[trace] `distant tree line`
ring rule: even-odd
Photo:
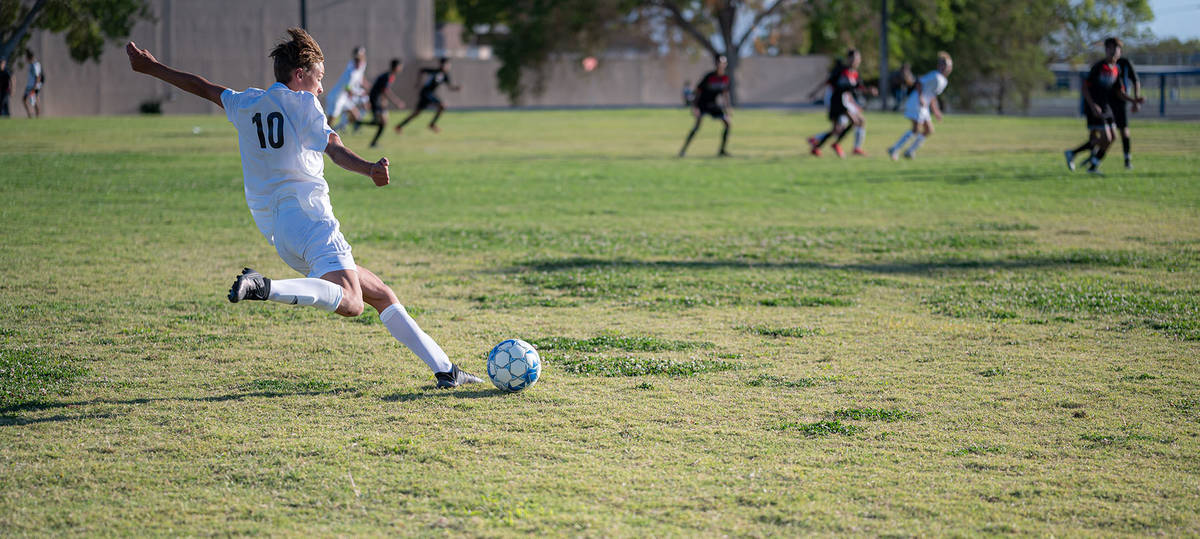
[[[502,66],[497,74],[498,84],[515,104],[526,93],[540,91],[545,63],[555,54],[597,54],[617,39],[628,43],[630,34],[640,35],[661,49],[710,56],[726,55],[735,78],[740,59],[749,54],[826,54],[840,57],[850,46],[861,50],[865,59],[860,71],[870,79],[879,76],[882,0],[435,0],[439,21],[462,22],[468,31],[485,31]],[[907,60],[917,73],[932,68],[938,50],[946,50],[955,57],[954,81],[946,96],[960,108],[991,108],[1000,112],[1028,106],[1032,92],[1051,81],[1046,65],[1056,61],[1087,62],[1100,54],[1096,43],[1111,34],[1136,43],[1150,38],[1138,28],[1154,17],[1147,0],[888,0],[889,67],[894,70]]]

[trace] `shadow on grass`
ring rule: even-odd
[[[487,389],[466,391],[462,390],[445,390],[429,389],[431,390],[406,393],[396,393],[384,396],[380,399],[387,402],[407,402],[420,400],[428,398],[446,398],[451,397],[463,399],[473,399],[495,397],[510,394],[498,389]]]
[[[325,391],[306,391],[292,392],[260,391],[201,397],[171,397],[120,399],[95,399],[88,401],[29,402],[11,405],[0,408],[0,426],[21,425],[44,422],[96,418],[112,418],[115,414],[83,414],[75,416],[65,416],[61,415],[44,418],[30,419],[12,415],[21,412],[30,412],[63,408],[70,408],[101,404],[116,405],[137,405],[161,402],[217,402],[238,401],[249,398],[273,398],[291,396],[312,396],[336,394],[354,390],[351,388],[339,388]]]
[[[577,257],[548,260],[537,260],[500,270],[504,273],[519,273],[529,271],[548,272],[593,269],[610,269],[625,270],[642,268],[676,270],[735,269],[782,269],[845,270],[885,274],[919,274],[942,270],[1011,269],[1043,268],[1080,265],[1103,266],[1123,266],[1134,265],[1118,257],[1105,257],[1107,253],[1083,251],[1047,254],[1041,253],[998,258],[950,258],[925,261],[907,261],[901,260],[888,262],[840,264],[798,260],[784,261],[771,261],[740,259],[663,260],[651,261],[632,259],[607,259],[587,257]]]

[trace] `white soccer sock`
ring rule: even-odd
[[[866,131],[864,126],[858,126],[855,131],[855,137],[854,148],[861,149],[862,146],[865,140]]]
[[[911,155],[914,154],[924,141],[926,137],[920,134],[917,134],[914,141],[908,149],[906,153]]]
[[[268,300],[287,304],[313,306],[331,312],[336,310],[343,296],[343,288],[331,282],[315,278],[299,278],[301,279],[272,280]]]
[[[423,360],[431,370],[436,373],[452,371],[452,365],[447,355],[437,343],[417,325],[401,304],[397,303],[386,308],[379,315],[381,320],[392,336],[405,345]]]
[[[911,131],[905,131],[903,135],[899,139],[890,149],[892,151],[897,151],[902,148],[906,141],[912,136],[913,132]]]

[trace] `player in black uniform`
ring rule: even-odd
[[[725,56],[719,56],[717,60],[716,69],[701,78],[696,88],[696,93],[692,108],[692,112],[695,118],[695,123],[688,135],[678,157],[684,157],[688,146],[698,130],[705,113],[723,122],[724,128],[721,144],[718,156],[724,157],[729,156],[726,150],[726,146],[731,124],[732,109],[729,98],[731,83],[730,77],[726,74],[727,60]],[[718,103],[722,97],[726,105]]]
[[[849,131],[851,125],[856,126],[856,137],[854,149],[855,155],[866,155],[862,147],[865,137],[865,120],[859,102],[860,92],[870,92],[874,95],[878,93],[877,89],[864,87],[856,68],[861,64],[861,54],[855,49],[849,49],[845,61],[836,63],[825,85],[830,89],[830,98],[828,104],[828,116],[832,125],[830,131],[808,138],[813,156],[821,155],[820,148],[829,138],[834,138],[833,148],[839,157],[845,157],[840,142]]]
[[[1074,158],[1076,154],[1090,149],[1088,173],[1099,173],[1098,167],[1113,139],[1115,118],[1112,111],[1115,104],[1126,101],[1140,104],[1145,98],[1133,99],[1126,94],[1117,65],[1121,51],[1121,43],[1119,39],[1111,37],[1105,40],[1106,58],[1093,65],[1083,85],[1082,91],[1085,103],[1085,114],[1089,131],[1089,140],[1077,148],[1064,152],[1069,170],[1075,170]]]
[[[1130,130],[1128,124],[1128,112],[1126,102],[1114,93],[1110,95],[1110,101],[1113,105],[1114,124],[1122,139],[1124,158],[1125,169],[1132,169],[1130,146]],[[1120,78],[1126,93],[1132,90],[1133,102],[1129,107],[1134,114],[1140,110],[1142,100],[1140,82],[1132,64],[1127,58],[1121,57],[1116,61]],[[1120,50],[1120,44],[1118,40],[1118,47]]]
[[[440,85],[444,84],[453,91],[459,91],[461,87],[452,83],[449,76],[450,63],[448,58],[442,57],[439,61],[439,68],[421,68],[417,83],[420,87],[419,99],[416,108],[403,120],[395,128],[396,133],[400,133],[405,125],[417,116],[421,111],[431,106],[436,106],[436,113],[428,127],[437,134],[441,129],[436,125],[445,107],[437,96],[436,91]],[[426,77],[423,84],[421,84],[421,77]]]
[[[392,106],[402,110],[405,106],[404,102],[393,93],[390,88],[396,77],[403,69],[402,60],[395,58],[391,60],[389,70],[376,77],[368,93],[369,101],[373,117],[371,122],[361,122],[378,126],[377,130],[369,146],[375,148],[388,120],[387,107],[383,100],[390,102]],[[360,122],[356,122],[356,130]]]

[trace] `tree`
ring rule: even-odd
[[[502,25],[508,32],[501,34],[492,34],[496,55],[503,64],[497,74],[499,86],[515,103],[525,91],[540,89],[542,69],[553,53],[593,53],[605,46],[614,35],[634,28],[649,34],[656,28],[675,27],[715,60],[720,55],[727,56],[729,73],[735,73],[743,50],[750,41],[765,25],[778,22],[778,16],[789,8],[800,4],[800,0],[437,0],[437,12],[448,17],[460,17],[469,31],[479,27],[493,29]],[[524,78],[533,74],[533,83]]]
[[[33,28],[63,34],[71,57],[78,62],[89,60],[99,61],[106,40],[120,40],[127,37],[136,23],[141,20],[153,20],[146,0],[0,0],[0,58],[10,59],[15,54],[24,49]]]

